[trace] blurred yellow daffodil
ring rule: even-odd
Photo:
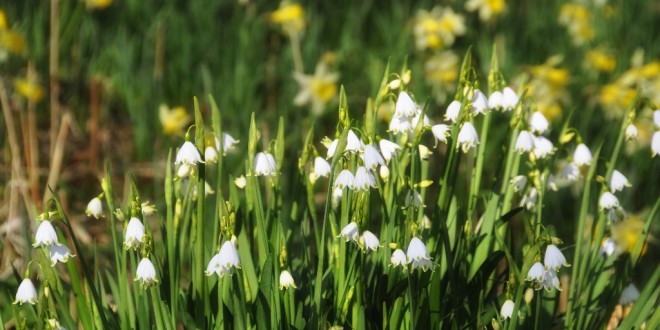
[[[337,82],[339,78],[339,73],[329,71],[329,63],[331,56],[325,56],[317,65],[314,75],[306,75],[298,72],[294,72],[293,76],[299,86],[299,91],[294,100],[294,105],[301,106],[312,103],[312,114],[317,116],[322,114],[325,109],[325,105],[337,95]]]
[[[280,25],[287,34],[300,33],[304,31],[305,26],[304,9],[300,4],[294,3],[283,2],[278,9],[270,13],[269,18],[271,22]]]
[[[414,20],[413,31],[417,48],[418,50],[431,49],[439,49],[444,47],[451,46],[454,42],[456,37],[465,34],[466,30],[463,16],[457,14],[450,8],[445,8],[437,6],[430,11],[423,10],[419,10]]]
[[[171,109],[166,105],[161,105],[159,108],[159,117],[161,124],[163,128],[163,134],[170,136],[173,135],[183,135],[186,128],[191,119],[187,113],[185,108],[181,107],[176,107]]]
[[[587,52],[585,56],[585,61],[587,65],[591,67],[600,72],[608,73],[613,71],[616,67],[616,61],[615,57],[599,49],[594,49]]]
[[[502,14],[506,6],[505,0],[468,0],[465,4],[465,9],[470,12],[479,11],[479,17],[481,21],[486,22],[490,21]]]
[[[560,8],[559,19],[559,23],[567,28],[572,40],[575,45],[581,45],[593,39],[595,34],[593,26],[591,13],[587,7],[581,4],[567,3]]]
[[[43,99],[44,95],[44,91],[42,87],[35,83],[29,81],[25,79],[14,79],[14,86],[17,92],[29,100],[36,103]]]
[[[112,0],[85,0],[86,7],[89,9],[104,9],[108,7],[112,4]]]

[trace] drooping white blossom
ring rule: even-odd
[[[54,228],[49,220],[41,221],[41,222],[36,232],[35,237],[35,242],[32,247],[41,247],[45,246],[58,245],[58,238]]]
[[[175,161],[175,164],[180,164],[195,165],[202,162],[201,156],[194,144],[187,140],[181,147],[177,153]]]
[[[33,305],[37,303],[37,292],[35,286],[29,278],[25,278],[18,287],[15,300],[12,304],[19,304],[28,303]]]

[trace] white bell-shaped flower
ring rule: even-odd
[[[38,298],[36,288],[32,282],[29,278],[25,278],[21,283],[17,289],[16,298],[13,304],[19,304],[28,303],[33,305],[37,303]]]
[[[445,120],[450,121],[455,123],[457,121],[461,108],[461,104],[458,100],[453,100],[449,105],[444,116]]]
[[[505,110],[513,110],[519,101],[519,97],[514,90],[509,87],[505,87],[502,92],[503,93],[503,97],[502,106]]]
[[[542,281],[545,270],[544,265],[539,262],[535,262],[532,266],[528,271],[526,280],[529,281],[535,281],[539,283]]]
[[[125,235],[124,245],[125,249],[136,248],[142,244],[145,236],[145,228],[142,222],[136,217],[132,217],[129,222],[126,228]]]
[[[656,127],[656,128],[660,129],[660,109],[656,110],[655,110],[653,114],[653,120]]]
[[[546,291],[550,291],[554,288],[561,291],[562,290],[560,281],[555,271],[553,270],[546,270],[545,272],[544,270],[543,278],[541,283],[543,287],[544,287]]]
[[[488,101],[485,95],[478,89],[474,91],[472,99],[472,111],[473,115],[484,114],[486,110],[487,112],[488,106]]]
[[[377,166],[386,164],[383,157],[374,145],[366,145],[364,149],[364,153],[362,155],[363,162],[365,167],[372,170],[376,170]]]
[[[155,267],[149,258],[142,258],[140,262],[137,267],[135,280],[140,282],[145,287],[158,283],[158,281]]]
[[[355,177],[349,170],[345,169],[339,173],[335,179],[334,188],[342,190],[346,187],[353,189],[355,186]]]
[[[291,274],[288,270],[284,270],[280,273],[279,282],[279,288],[280,290],[292,288],[297,288],[295,284],[295,282]]]
[[[547,189],[553,191],[558,191],[559,187],[558,186],[558,181],[556,177],[552,174],[550,174],[547,176],[546,185]]]
[[[407,258],[404,252],[400,249],[396,249],[392,254],[390,259],[390,263],[392,267],[396,267],[400,266],[404,268],[404,270],[407,264]]]
[[[180,164],[195,165],[202,162],[201,156],[194,144],[187,140],[181,147],[176,155],[175,164]]]
[[[240,141],[235,139],[230,135],[227,133],[223,132],[222,135],[222,144],[216,136],[215,139],[216,147],[223,152],[223,155],[230,151],[234,149],[235,145],[239,143]]]
[[[206,163],[213,164],[217,163],[218,159],[218,152],[215,147],[211,146],[207,146],[205,149],[204,158],[206,162]]]
[[[411,121],[411,129],[416,129],[418,125],[419,121],[421,117],[421,108],[418,108],[418,114],[413,117]],[[424,115],[423,117],[423,121],[422,125],[423,129],[431,126],[431,122],[428,116]]]
[[[567,263],[567,262],[562,252],[561,252],[555,245],[551,244],[547,246],[544,259],[544,264],[547,269],[551,269],[557,271],[563,266],[567,267],[571,265]]]
[[[502,109],[503,107],[503,96],[502,92],[498,91],[494,91],[488,98],[488,108],[491,109]]]
[[[359,240],[360,245],[361,247],[365,252],[371,250],[369,251],[375,252],[380,247],[380,243],[378,237],[374,234],[371,232],[367,230],[365,230],[362,234],[360,239]]]
[[[226,240],[223,244],[219,252],[213,257],[209,263],[205,272],[206,276],[212,276],[214,273],[221,277],[228,274],[231,275],[233,269],[237,269],[241,268],[240,264],[240,260],[237,249],[231,240]]]
[[[343,238],[346,242],[351,241],[353,241],[357,243],[359,238],[359,230],[357,224],[354,222],[350,223],[344,227],[340,233],[339,237]]]
[[[652,157],[654,157],[660,154],[660,131],[657,131],[653,134],[651,144]]]
[[[521,200],[520,205],[521,206],[525,207],[526,209],[530,211],[534,209],[536,205],[538,197],[538,191],[535,187],[531,187],[527,193],[525,194]]]
[[[85,212],[87,216],[94,217],[97,219],[103,215],[103,209],[101,200],[97,197],[94,197],[88,204]]]
[[[593,158],[592,154],[589,148],[584,144],[579,144],[576,148],[574,152],[573,159],[573,163],[580,167],[585,166],[590,166],[592,162]]]
[[[331,171],[331,166],[328,161],[321,157],[316,157],[314,161],[313,173],[318,177],[328,177]]]
[[[379,142],[380,152],[381,150],[382,155],[386,162],[389,162],[392,158],[398,151],[398,150],[402,148],[397,144],[388,140],[382,138]]]
[[[389,124],[389,131],[390,131],[395,135],[397,135],[401,133],[411,133],[412,131],[412,123],[409,117],[399,117],[393,116]]]
[[[437,124],[439,125],[434,125],[431,130],[436,140],[437,141],[440,141],[446,144],[447,143],[447,139],[450,133],[451,127],[445,124]]]
[[[192,170],[191,165],[187,164],[181,164],[178,169],[177,172],[177,177],[182,178],[182,179],[188,177],[190,174]]]
[[[70,258],[74,256],[70,251],[69,248],[64,245],[51,245],[49,249],[49,253],[51,262],[51,266],[55,266],[58,263],[66,263]]]
[[[624,305],[628,305],[635,302],[639,297],[640,293],[636,286],[632,283],[631,283],[623,290],[619,300],[619,304]]]
[[[500,316],[504,319],[509,319],[512,317],[515,305],[513,301],[509,299],[508,299],[502,304],[500,312]]]
[[[600,196],[599,201],[599,209],[602,210],[608,210],[612,208],[619,207],[619,201],[617,197],[615,195],[608,191],[606,191]]]
[[[625,137],[627,141],[635,140],[637,139],[639,134],[638,131],[637,127],[633,124],[630,124],[626,127],[625,132]]]
[[[609,257],[617,250],[616,242],[612,239],[611,238],[607,238],[603,240],[599,249],[599,253],[604,256]]]
[[[574,182],[578,180],[580,176],[580,170],[578,166],[576,164],[572,163],[567,163],[562,169],[559,174],[560,178],[565,181],[571,183],[569,182]]]
[[[408,262],[413,270],[420,267],[423,271],[427,271],[428,269],[432,268],[432,263],[431,258],[424,243],[417,237],[413,237],[410,242],[406,253]]]
[[[57,234],[55,230],[50,221],[45,220],[41,222],[36,232],[35,237],[35,242],[32,247],[41,247],[45,246],[58,245],[58,239]]]
[[[270,153],[264,152],[260,152],[256,154],[254,162],[254,169],[255,175],[260,176],[268,176],[275,175],[277,171],[276,163],[274,157]]]
[[[547,131],[549,127],[549,123],[545,116],[540,112],[536,111],[530,116],[529,123],[531,131],[538,134],[542,134],[546,132]]]
[[[533,151],[532,150],[534,149],[534,145],[535,139],[534,135],[529,132],[525,130],[521,130],[516,140],[515,146],[515,150],[520,153]]]
[[[622,173],[615,169],[612,173],[610,180],[610,190],[613,192],[621,191],[622,190],[626,187],[630,187],[632,185],[631,184],[628,180]]]
[[[400,92],[395,106],[394,117],[413,117],[416,113],[417,106],[407,92],[404,91]]]
[[[347,138],[347,143],[345,149],[346,151],[355,152],[363,152],[365,147],[365,145],[359,137],[351,130],[349,130]]]
[[[458,135],[457,140],[457,147],[460,147],[465,154],[471,149],[475,147],[479,144],[479,140],[478,135],[473,125],[469,122],[465,122],[461,128]]]
[[[510,185],[511,183],[514,192],[518,192],[523,191],[528,181],[527,176],[521,175],[520,175],[513,177],[510,181]]]
[[[407,194],[405,200],[405,204],[409,206],[411,205],[417,207],[425,206],[423,202],[423,199],[420,193],[416,190],[409,190]]]
[[[532,152],[537,159],[542,159],[554,153],[554,147],[551,141],[546,138],[542,136],[537,136],[534,140],[534,148]]]
[[[338,144],[338,140],[336,139],[327,145],[327,154],[326,158],[328,158],[328,159],[334,156],[335,151]]]
[[[354,189],[367,191],[370,188],[376,188],[376,182],[375,178],[371,172],[364,167],[359,166],[354,177]]]

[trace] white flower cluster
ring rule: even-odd
[[[367,252],[369,251],[376,252],[380,245],[378,237],[370,231],[366,230],[360,235],[360,232],[357,223],[351,222],[343,228],[338,237],[344,238],[346,242],[352,241],[358,244],[358,245],[363,252]]]
[[[213,135],[213,144],[207,145],[204,151],[204,161],[196,146],[191,141],[185,141],[178,151],[175,160],[175,164],[180,166],[177,170],[177,176],[180,178],[185,178],[195,171],[194,170],[197,164],[207,162],[211,164],[216,163],[218,159],[218,153],[222,150],[223,155],[232,150],[239,141],[235,139],[227,133],[221,132],[222,141],[215,135]]]
[[[422,240],[417,237],[413,237],[409,243],[405,254],[402,249],[396,249],[391,256],[391,267],[401,267],[406,271],[409,264],[412,270],[422,269],[424,272],[433,268],[433,263],[425,244]]]
[[[223,277],[228,274],[231,275],[233,270],[241,268],[240,259],[235,244],[230,240],[226,240],[223,244],[219,252],[213,256],[209,263],[205,272],[206,276],[211,276],[216,273],[219,277]]]
[[[52,266],[54,266],[58,263],[64,263],[74,256],[66,246],[59,243],[58,240],[57,234],[51,222],[47,220],[42,221],[37,230],[35,236],[35,242],[32,247],[46,247],[48,248]]]
[[[561,285],[557,274],[562,266],[566,267],[570,267],[561,251],[554,245],[551,244],[546,247],[544,263],[537,262],[529,269],[526,280],[528,281],[532,281],[534,288],[538,290],[544,287],[548,292],[554,288],[561,290]]]

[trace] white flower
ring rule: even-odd
[[[97,219],[102,216],[102,204],[101,200],[97,197],[95,197],[89,202],[87,206],[86,211],[87,216],[92,216],[96,218]]]
[[[129,222],[126,228],[124,245],[125,249],[133,248],[137,248],[141,244],[142,244],[144,239],[145,233],[145,228],[141,221],[137,217],[132,217]]]
[[[573,159],[573,163],[574,163],[578,166],[582,167],[583,166],[590,166],[592,162],[593,157],[591,152],[588,147],[584,144],[579,144],[576,148],[574,152]]]
[[[331,143],[327,145],[327,154],[326,158],[330,158],[333,157],[336,150],[336,148],[338,144],[338,140],[336,139],[331,142]]]
[[[503,319],[509,319],[512,317],[513,311],[515,306],[513,301],[509,299],[507,299],[503,304],[501,307],[500,314]]]
[[[243,189],[247,185],[247,181],[245,177],[246,176],[241,175],[241,176],[235,179],[234,178],[234,183],[238,188]]]
[[[362,234],[362,235],[360,239],[360,245],[366,252],[366,250],[370,250],[374,252],[380,247],[380,243],[376,235],[367,230],[365,230]]]
[[[188,164],[181,164],[178,169],[177,172],[177,176],[180,178],[186,178],[191,172],[191,166]]]
[[[655,125],[659,130],[660,128],[660,108],[659,110],[655,110],[653,114],[653,120]]]
[[[538,193],[537,188],[533,187],[529,189],[529,191],[523,197],[520,202],[520,206],[524,206],[527,210],[533,210],[536,205],[536,204],[538,197]]]
[[[488,108],[492,109],[496,109],[503,108],[503,96],[502,92],[498,91],[495,91],[489,96],[488,101]]]
[[[338,189],[342,190],[346,187],[353,189],[355,186],[355,178],[352,173],[348,170],[344,168],[335,179],[334,187],[335,189],[340,188]]]
[[[549,125],[549,123],[545,116],[540,112],[536,111],[531,116],[529,120],[529,123],[531,131],[536,133],[541,134],[545,133],[548,129]]]
[[[398,117],[394,116],[391,120],[389,125],[389,129],[393,134],[398,135],[399,133],[408,132],[412,132],[412,125],[411,120],[407,117]]]
[[[419,144],[418,146],[418,150],[420,158],[423,160],[427,160],[430,156],[432,153],[428,147],[422,144]]]
[[[51,223],[52,222],[45,220],[47,221],[42,221],[36,232],[35,237],[35,242],[32,247],[39,247],[55,245],[59,245],[57,235],[54,228]]]
[[[32,282],[29,278],[25,278],[18,287],[16,295],[16,299],[13,304],[17,304],[29,303],[33,305],[37,303],[37,292],[35,287]]]
[[[462,151],[466,153],[472,148],[476,147],[479,143],[478,135],[473,125],[469,122],[465,122],[462,127],[458,135],[457,140],[457,147],[461,147]]]
[[[503,96],[502,107],[506,110],[512,110],[516,106],[519,101],[519,98],[515,91],[509,87],[505,87],[503,90]]]
[[[652,157],[654,157],[660,154],[660,131],[657,131],[653,134],[651,143]]]
[[[343,190],[337,187],[335,188],[333,188],[332,197],[332,202],[333,208],[336,208],[338,206],[342,196]]]
[[[472,112],[474,115],[483,114],[488,108],[488,100],[487,100],[485,95],[478,89],[474,91],[472,99]]]
[[[432,262],[430,256],[424,243],[417,237],[413,237],[410,242],[406,253],[408,262],[408,264],[412,264],[412,269],[420,268],[426,271],[430,268],[432,268]]]
[[[397,249],[392,253],[391,258],[391,266],[395,267],[400,266],[405,268],[405,267],[407,263],[407,258],[404,252],[400,249]]]
[[[599,253],[608,257],[612,255],[616,250],[617,249],[616,244],[614,240],[610,238],[607,238],[602,241],[601,246],[599,250]]]
[[[213,257],[209,263],[205,272],[206,276],[212,276],[214,273],[222,277],[227,274],[231,274],[233,268],[241,268],[240,263],[238,252],[235,246],[231,240],[226,240],[223,244],[219,252]]]
[[[141,281],[143,286],[145,287],[153,284],[158,283],[157,276],[155,268],[153,264],[149,258],[143,258],[140,262],[137,267],[135,281]]]
[[[203,162],[200,154],[194,144],[187,140],[181,147],[176,155],[175,164],[180,164],[195,165],[198,163]]]
[[[157,211],[156,206],[153,204],[149,204],[149,200],[145,202],[141,203],[141,211],[144,216],[149,216],[155,214]],[[210,187],[206,187],[207,191],[209,188]],[[207,184],[209,183],[205,182],[206,185],[209,185]]]
[[[630,187],[631,185],[627,178],[620,172],[618,170],[614,170],[612,173],[610,180],[610,188],[612,192],[616,192],[622,190],[626,187]]]
[[[549,174],[546,181],[546,186],[549,190],[554,191],[558,191],[558,181],[554,175],[553,174]]]
[[[515,150],[520,153],[532,151],[534,147],[535,138],[534,135],[529,132],[525,130],[521,130],[517,138],[515,146]]]
[[[567,262],[562,252],[561,252],[555,245],[551,244],[547,246],[544,259],[544,262],[546,269],[551,269],[557,271],[563,266],[567,267],[571,265],[567,263]]]
[[[372,145],[366,145],[364,149],[364,153],[362,155],[363,162],[365,167],[375,171],[378,165],[384,165],[385,161],[383,157],[377,149]]]
[[[580,175],[580,170],[578,166],[576,164],[572,163],[567,163],[563,168],[559,174],[560,178],[565,180],[569,182],[572,182],[577,181]]]
[[[554,152],[554,147],[551,141],[546,138],[542,136],[539,136],[534,138],[534,148],[532,152],[536,158],[541,159],[546,157]]]
[[[218,157],[218,153],[215,147],[211,146],[207,146],[205,149],[204,158],[206,162],[212,164],[217,163]]]
[[[385,159],[388,163],[391,159],[397,152],[397,151],[402,148],[397,144],[388,140],[382,138],[379,142],[380,150],[384,159]]]
[[[354,177],[354,189],[361,190],[367,190],[371,187],[372,188],[376,188],[376,182],[373,174],[364,167],[359,166]]]
[[[625,133],[626,140],[636,140],[638,137],[638,131],[637,127],[633,124],[629,124],[626,128]]]
[[[458,118],[461,108],[461,104],[458,100],[453,100],[449,105],[444,116],[445,120],[447,120],[455,123]]]
[[[227,133],[223,132],[222,135],[222,143],[220,143],[219,139],[215,136],[215,144],[218,151],[222,149],[223,155],[235,148],[233,147],[241,141],[235,139],[230,135]]]
[[[280,273],[279,282],[279,286],[280,290],[285,289],[293,288],[297,288],[295,284],[294,280],[291,274],[288,270],[284,270]]]
[[[349,130],[347,138],[347,144],[345,148],[345,151],[357,152],[361,152],[364,151],[365,146],[361,139],[357,137],[357,135],[351,130]]]
[[[390,174],[390,170],[389,169],[386,165],[382,165],[379,169],[379,174],[381,178],[384,182],[387,182],[389,178]]]
[[[357,225],[355,222],[351,222],[342,229],[339,236],[343,238],[347,241],[345,242],[351,241],[358,242],[359,236],[359,230]]]
[[[411,129],[416,129],[419,122],[419,120],[421,116],[421,109],[419,109],[419,113],[412,118],[411,123]],[[425,128],[431,126],[431,123],[429,118],[427,117],[429,116],[424,115],[423,120],[423,125],[421,125]]]
[[[532,281],[534,288],[538,290],[544,288],[549,291],[554,287],[561,291],[560,282],[554,270],[546,270],[544,266],[540,262],[536,262],[529,270],[527,276],[527,281]]]
[[[51,261],[51,265],[54,266],[58,263],[66,263],[70,258],[74,256],[70,251],[69,248],[64,245],[50,245],[49,252]]]
[[[329,163],[324,159],[321,157],[316,157],[314,163],[314,167],[313,172],[319,177],[328,177],[328,176],[331,171],[331,167]]]
[[[256,154],[254,162],[255,162],[254,167],[255,175],[260,176],[268,176],[275,175],[277,170],[275,160],[270,153],[260,152]]]
[[[607,191],[600,196],[599,201],[599,208],[600,210],[604,210],[604,209],[608,210],[615,207],[619,207],[619,202],[617,197],[611,193]]]
[[[522,175],[519,175],[514,177],[510,180],[510,184],[512,185],[514,192],[518,192],[522,191],[525,187],[527,183],[528,180],[526,176]]]
[[[407,92],[403,91],[399,93],[395,107],[394,117],[413,117],[416,113],[417,106]]]
[[[619,304],[623,305],[627,305],[632,303],[634,302],[639,298],[640,294],[639,290],[636,287],[633,283],[631,283],[623,290],[619,300]]]
[[[606,214],[606,218],[608,221],[608,223],[617,222],[623,219],[627,216],[625,210],[621,207],[614,207],[607,210]]]
[[[546,291],[550,291],[552,288],[556,288],[556,289],[561,291],[562,290],[560,282],[558,277],[555,271],[551,270],[548,270],[544,271],[542,280],[540,284],[544,287]]]
[[[437,124],[439,125],[434,125],[431,130],[436,140],[439,141],[444,142],[446,145],[447,141],[447,137],[449,136],[450,129],[450,126],[443,124]],[[436,144],[437,146],[437,141]]]
[[[528,272],[526,280],[529,281],[533,281],[540,282],[542,281],[545,270],[544,265],[539,262],[534,263]]]
[[[412,205],[416,207],[424,206],[422,197],[421,195],[418,191],[414,190],[410,190],[407,194],[405,201],[406,205]]]

